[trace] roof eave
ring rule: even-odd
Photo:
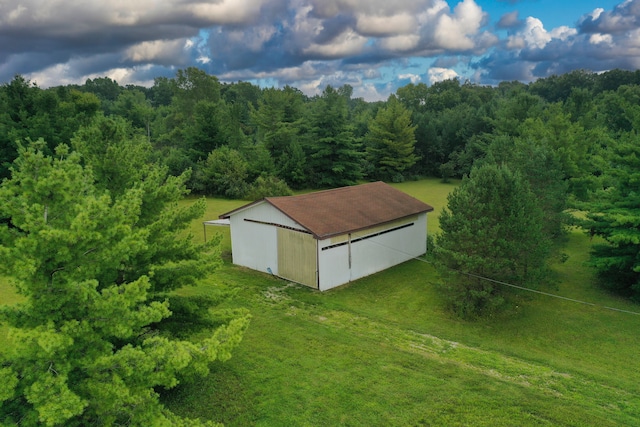
[[[263,202],[268,201],[266,200],[268,199],[264,198],[259,200],[246,204],[226,213],[219,215],[218,219],[228,219],[232,215],[262,203]]]
[[[357,228],[349,230],[330,233],[319,235],[312,233],[314,237],[318,240],[323,240],[334,237],[342,235],[354,233],[358,232],[389,223],[407,218],[416,215],[424,214],[434,211],[433,207],[429,206],[429,209],[427,209],[417,212],[400,217],[395,218],[387,221],[364,227]]]

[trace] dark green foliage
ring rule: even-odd
[[[258,101],[258,109],[252,108],[251,117],[257,128],[257,137],[267,149],[273,159],[277,176],[283,179],[292,186],[298,188],[306,182],[306,175],[305,171],[306,161],[300,140],[301,124],[303,117],[302,109],[304,100],[302,93],[290,87],[286,87],[282,90],[273,89],[266,89],[263,93],[262,99]]]
[[[41,90],[20,76],[0,89],[0,160],[5,166],[0,172],[7,176],[7,166],[17,154],[15,142],[44,137],[50,150],[60,143],[67,143],[79,127],[87,125],[100,109],[105,116],[122,116],[152,143],[155,158],[166,164],[174,176],[193,168],[214,149],[226,146],[240,151],[249,164],[246,185],[262,175],[276,175],[293,188],[338,186],[356,182],[363,177],[396,181],[423,175],[461,177],[469,173],[475,160],[484,157],[488,143],[497,136],[506,135],[544,143],[551,147],[563,166],[570,193],[583,201],[597,187],[605,165],[602,153],[617,135],[637,128],[639,72],[613,70],[599,75],[580,70],[526,84],[518,82],[501,82],[497,88],[476,85],[454,79],[428,85],[410,84],[397,90],[397,99],[410,114],[415,138],[414,154],[420,158],[411,166],[413,156],[400,153],[388,156],[391,167],[380,163],[380,147],[367,146],[368,124],[382,111],[392,107],[392,101],[369,102],[353,97],[353,88],[348,85],[337,88],[328,87],[322,95],[309,98],[296,88],[262,89],[247,82],[223,83],[199,68],[178,69],[174,78],[158,77],[151,88],[129,85],[123,87],[108,77],[91,79],[84,84]]]
[[[609,178],[607,185],[595,194],[591,202],[582,206],[588,212],[586,220],[580,222],[583,228],[592,236],[602,237],[606,242],[594,245],[590,264],[596,269],[600,281],[605,287],[640,301],[640,141],[637,135],[634,133],[626,135],[614,146],[609,154],[610,168],[606,171]]]
[[[19,144],[45,137],[48,144],[46,150],[51,153],[54,147],[61,143],[67,143],[77,129],[91,120],[96,114],[100,107],[100,102],[93,94],[83,93],[74,89],[42,90],[34,84],[20,76],[16,76],[10,83],[0,86],[0,178],[9,177],[9,165],[17,156]]]
[[[79,129],[72,141],[73,148],[82,153],[84,162],[91,166],[97,186],[102,189],[107,190],[115,197],[120,196],[128,189],[136,184],[144,181],[145,175],[149,173],[149,169],[156,166],[150,164],[152,147],[145,136],[134,132],[130,123],[117,116],[106,117],[98,116],[89,125]]]
[[[543,232],[543,214],[525,179],[505,166],[488,164],[472,170],[471,174],[448,196],[448,206],[440,215],[441,234],[436,239],[436,258],[442,272],[444,282],[443,289],[453,311],[459,316],[469,318],[492,314],[502,308],[509,293],[505,288],[486,278],[521,285],[535,285],[541,279],[549,249],[548,239]]]
[[[146,136],[150,140],[151,124],[154,115],[154,111],[151,105],[151,101],[147,100],[145,93],[136,89],[126,90],[120,93],[113,106],[113,113],[130,121],[135,128],[143,129]]]
[[[194,190],[202,194],[211,195],[217,195],[232,198],[242,198],[246,196],[248,188],[248,184],[246,183],[248,164],[240,152],[227,146],[223,146],[211,152],[206,160],[199,162],[193,181],[193,186]]]
[[[416,139],[415,150],[420,159],[413,168],[416,173],[435,176],[453,176],[460,177],[469,173],[473,159],[469,162],[465,157],[466,146],[474,137],[490,131],[492,116],[489,110],[492,94],[484,88],[466,83],[462,85],[456,80],[435,83],[431,88],[423,84],[414,85],[410,84],[397,90],[399,101],[412,112],[412,121],[416,127],[415,135]]]
[[[312,108],[309,151],[308,158],[311,171],[311,178],[315,186],[322,187],[337,187],[355,184],[362,176],[361,162],[362,154],[359,150],[359,145],[354,137],[352,126],[348,123],[347,97],[328,85],[320,98],[316,99]]]
[[[8,350],[0,352],[0,362],[3,391],[0,395],[0,421],[5,425],[83,426],[88,425],[203,425],[180,419],[160,405],[156,388],[172,388],[186,378],[208,374],[210,362],[229,359],[231,349],[238,344],[248,323],[247,314],[228,315],[225,324],[198,342],[173,339],[169,330],[160,326],[171,314],[169,302],[157,294],[195,283],[219,263],[214,240],[209,245],[196,245],[182,234],[186,226],[203,211],[202,203],[194,208],[180,209],[170,203],[184,196],[183,182],[169,179],[163,184],[156,181],[151,188],[135,185],[116,197],[95,186],[91,169],[82,166],[79,154],[62,145],[56,149],[55,158],[42,154],[43,141],[20,150],[11,177],[0,185],[0,211],[2,216],[11,218],[12,227],[0,225],[0,274],[11,278],[24,298],[21,304],[3,307],[0,318],[10,329]],[[204,319],[208,311],[195,301],[201,310],[190,310]],[[144,190],[155,190],[156,202],[149,200]]]
[[[122,89],[116,81],[111,79],[108,77],[99,77],[94,79],[87,79],[83,87],[85,91],[95,94],[102,102],[107,101],[114,102],[119,95]]]
[[[537,204],[543,214],[543,231],[547,238],[557,242],[564,236],[565,226],[569,221],[568,214],[565,212],[568,204],[568,181],[564,179],[563,170],[556,154],[543,141],[527,140],[505,136],[501,136],[494,139],[488,148],[486,158],[477,164],[493,163],[499,165],[506,165],[513,171],[517,171],[527,182],[537,200]]]
[[[194,161],[200,160],[205,158],[209,152],[224,145],[228,140],[228,135],[226,135],[222,126],[224,114],[226,113],[224,104],[222,102],[200,101],[194,105],[192,117],[184,122],[181,131],[185,146],[189,157]]]
[[[614,92],[605,92],[598,101],[600,105],[599,112],[603,117],[605,125],[613,132],[627,132],[638,129],[640,114],[640,85],[622,85]]]
[[[174,88],[173,81],[165,77],[155,77],[154,80],[154,84],[149,90],[149,95],[152,105],[156,107],[165,106],[170,106],[174,92]]]
[[[397,176],[403,177],[405,172],[415,164],[419,157],[414,154],[415,142],[415,131],[416,127],[412,125],[410,112],[402,106],[395,96],[391,96],[387,103],[387,107],[380,109],[375,118],[369,122],[369,130],[366,137],[366,144],[367,160],[371,163],[372,169],[371,178],[397,182]]]
[[[259,176],[251,186],[248,192],[248,199],[253,200],[258,200],[266,197],[283,196],[289,196],[293,194],[292,190],[287,186],[286,182],[274,176],[265,176],[267,177]]]
[[[530,90],[532,93],[540,96],[548,102],[553,103],[566,101],[571,95],[576,88],[591,91],[595,89],[596,80],[596,75],[585,70],[577,70],[561,75],[555,75],[542,79],[537,80],[530,85]]]

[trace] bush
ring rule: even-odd
[[[251,186],[248,193],[249,199],[254,200],[258,200],[266,197],[283,196],[288,196],[293,194],[293,193],[286,183],[286,182],[279,178],[271,175],[266,177],[259,176]]]
[[[212,151],[208,156],[206,160],[198,163],[193,181],[193,190],[201,194],[222,196],[237,199],[243,198],[247,195],[248,185],[246,181],[248,173],[248,164],[239,151],[223,146]]]

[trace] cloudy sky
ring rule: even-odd
[[[18,73],[44,87],[83,82],[88,78],[107,76],[123,84],[151,85],[156,76],[173,77],[177,69],[197,66],[225,81],[247,81],[264,86],[293,86],[308,94],[317,93],[328,85],[351,84],[355,96],[370,100],[383,99],[408,82],[427,84],[454,77],[480,84],[495,84],[504,80],[532,81],[537,78],[578,69],[601,71],[617,68],[634,70],[640,68],[640,0],[260,0],[0,0],[0,83],[9,81]]]

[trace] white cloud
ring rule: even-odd
[[[132,46],[125,50],[124,55],[125,58],[135,62],[161,62],[174,59],[184,52],[186,46],[190,47],[194,44],[191,40],[179,39],[174,40],[162,40],[146,41]]]
[[[486,13],[472,0],[464,0],[454,8],[453,15],[442,14],[435,30],[435,37],[439,46],[446,49],[463,50],[469,50],[474,48],[475,44],[472,36],[478,33],[486,18]]]
[[[608,34],[604,34],[596,33],[597,34],[592,34],[589,38],[589,43],[596,45],[599,44],[612,44],[613,40],[612,36]]]
[[[452,79],[459,77],[458,73],[456,71],[446,68],[432,67],[427,72],[429,80],[431,84],[442,81]]]
[[[421,77],[419,75],[415,74],[407,73],[409,74],[399,74],[398,77],[401,80],[409,80],[412,82],[410,83],[416,84],[420,82],[421,81]]]
[[[343,14],[355,13],[368,15],[387,16],[392,16],[398,13],[398,11],[405,11],[410,14],[414,15],[425,9],[430,7],[434,4],[445,0],[396,0],[392,1],[386,0],[309,0],[308,3],[312,5],[315,15],[324,18],[328,18]]]
[[[409,51],[416,49],[419,45],[420,41],[420,37],[417,35],[400,35],[398,36],[390,37],[382,39],[379,44],[383,49],[394,52]]]
[[[557,27],[550,32],[546,31],[542,22],[537,18],[531,17],[527,17],[525,21],[525,25],[523,29],[514,35],[508,37],[507,42],[507,48],[514,49],[535,48],[540,49],[544,48],[551,40],[556,39],[564,41],[577,34],[577,29],[565,26]]]
[[[355,98],[361,98],[368,102],[374,102],[384,100],[388,98],[390,94],[394,92],[394,88],[389,85],[384,86],[380,91],[374,84],[367,83],[353,88],[354,89],[352,97]]]
[[[415,33],[417,29],[417,22],[415,17],[407,13],[400,13],[392,16],[374,15],[367,15],[361,14],[357,15],[356,26],[357,31],[363,34],[373,36],[386,36],[411,33]]]
[[[526,80],[580,67],[597,70],[640,66],[640,0],[626,0],[611,10],[596,9],[578,19],[568,18],[577,28],[562,26],[547,30],[541,20],[533,17],[520,20],[517,12],[492,17],[498,28],[509,30],[509,36],[493,32],[486,13],[475,0],[113,0],[109,1],[29,0],[0,0],[0,82],[21,73],[43,85],[81,83],[90,76],[110,76],[126,82],[148,81],[149,74],[161,70],[165,76],[177,68],[197,66],[225,81],[257,81],[299,87],[309,94],[318,93],[327,85],[351,84],[359,97],[384,99],[388,93],[380,83],[385,76],[393,80],[389,87],[418,79],[414,72],[426,63],[435,65],[422,80],[433,82],[455,77],[475,73],[474,81],[482,82],[479,76],[488,76],[485,82],[494,83],[501,78]],[[456,63],[445,62],[442,58],[458,58]]]
[[[317,56],[327,58],[339,58],[360,53],[368,41],[368,39],[349,29],[333,39],[331,43],[323,44],[313,43],[302,51],[309,56]]]
[[[73,62],[65,64],[57,64],[38,72],[27,74],[26,78],[37,83],[41,87],[46,87],[59,85],[82,84],[88,79],[93,79],[101,77],[108,77],[116,81],[121,85],[131,84],[150,87],[153,83],[153,79],[149,79],[141,80],[136,76],[142,72],[147,71],[152,67],[147,65],[129,68],[114,68],[99,72],[80,76],[73,75]]]
[[[566,41],[573,36],[577,35],[577,31],[575,28],[571,28],[567,26],[561,26],[553,29],[549,34],[552,39],[558,39],[564,41]]]
[[[370,68],[366,69],[361,71],[361,72],[364,78],[367,79],[377,79],[381,77],[381,74],[379,70],[375,68]]]
[[[597,20],[605,10],[602,8],[597,8],[593,10],[589,15],[593,20]]]
[[[256,21],[261,12],[261,6],[268,0],[223,0],[219,1],[197,1],[185,6],[195,16],[211,23],[238,24]]]

